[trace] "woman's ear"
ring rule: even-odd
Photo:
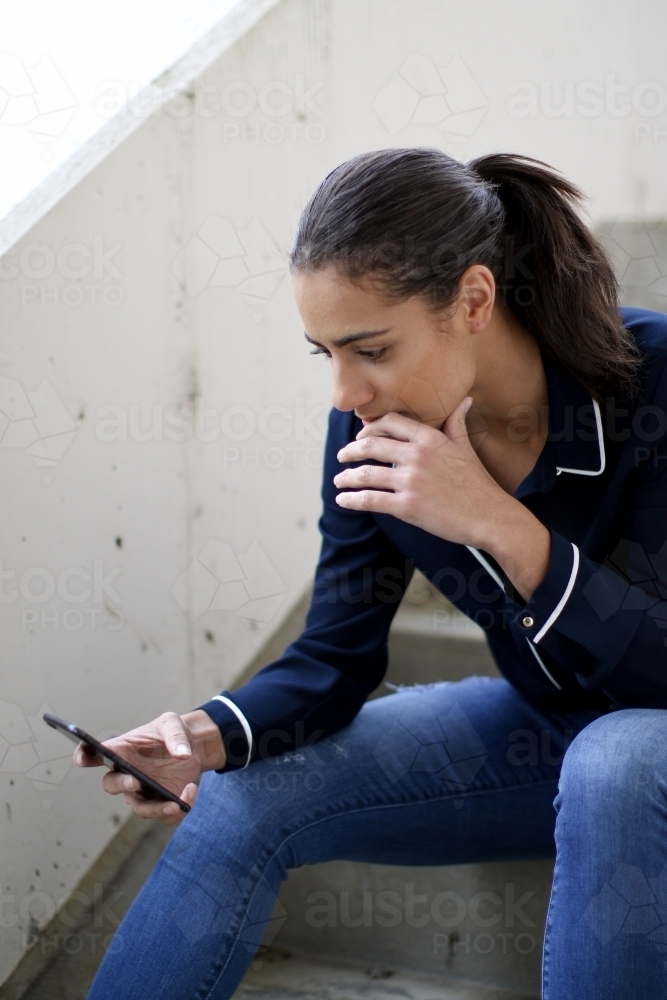
[[[459,283],[460,295],[460,300],[465,310],[464,315],[473,332],[480,332],[490,321],[495,300],[496,286],[494,277],[490,269],[483,265],[472,265],[462,275]]]

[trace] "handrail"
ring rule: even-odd
[[[157,110],[183,91],[221,55],[245,34],[276,4],[279,0],[240,0],[237,4],[166,69],[162,71],[64,161],[41,181],[0,220],[0,256],[6,253],[47,213]]]

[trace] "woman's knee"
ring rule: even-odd
[[[231,912],[247,902],[246,897],[255,899],[258,906],[267,896],[274,902],[279,884],[287,876],[287,860],[279,849],[284,838],[281,826],[281,810],[275,807],[272,814],[265,799],[241,780],[239,771],[224,775],[209,773],[203,775],[197,799],[192,810],[175,831],[162,856],[163,878],[180,885],[184,903],[182,929],[188,939],[200,937],[204,926],[207,933],[228,923]],[[200,914],[197,922],[189,925],[193,913]]]
[[[568,800],[585,800],[588,809],[612,807],[618,811],[631,812],[632,805],[659,789],[662,794],[667,776],[667,711],[662,709],[623,709],[598,718],[579,733],[565,753],[560,777],[558,807]]]

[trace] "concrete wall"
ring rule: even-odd
[[[0,707],[0,814],[4,893],[0,980],[10,972],[28,942],[111,839],[128,810],[99,789],[99,775],[70,768],[68,745],[40,721],[46,707],[104,736],[136,726],[166,709],[184,711],[232,682],[302,593],[316,556],[320,462],[329,389],[325,361],[307,356],[282,257],[306,195],[329,167],[360,150],[393,145],[434,145],[464,159],[497,149],[525,152],[559,166],[593,197],[593,219],[605,222],[621,268],[657,309],[667,302],[660,280],[665,264],[659,220],[667,209],[662,167],[667,119],[659,44],[662,12],[656,3],[637,12],[623,3],[566,2],[556,5],[428,0],[284,0],[202,76],[182,98],[147,120],[3,257],[0,285],[0,464],[2,468],[2,703]]]

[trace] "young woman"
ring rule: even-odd
[[[489,155],[464,165],[433,149],[398,149],[363,154],[337,167],[322,183],[303,212],[291,257],[295,297],[309,344],[332,366],[333,396],[323,478],[322,550],[306,629],[281,657],[233,694],[226,691],[183,717],[171,712],[109,743],[194,805],[117,931],[91,989],[88,1000],[221,1000],[231,997],[253,956],[288,868],[336,859],[424,866],[557,855],[543,958],[543,996],[549,1000],[664,997],[667,986],[667,426],[667,320],[658,312],[618,308],[616,283],[605,253],[578,216],[579,190],[540,161],[512,155]],[[503,679],[477,678],[404,690],[364,704],[386,671],[388,628],[415,565],[485,632]],[[123,796],[137,814],[173,825],[181,819],[177,806],[142,799],[136,780],[108,771],[102,787]],[[548,739],[549,751],[518,767],[508,750],[517,729]],[[319,781],[266,782],[278,764]],[[95,764],[77,748],[77,763]]]

